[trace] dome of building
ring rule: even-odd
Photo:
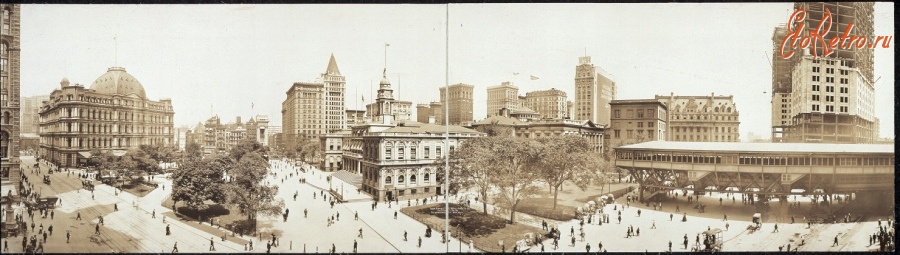
[[[110,67],[107,73],[102,75],[91,85],[90,89],[94,90],[100,93],[113,95],[115,94],[127,96],[131,95],[135,95],[141,98],[146,98],[145,90],[141,84],[131,75],[126,72],[124,68],[120,67]]]
[[[383,88],[386,84],[387,87],[390,87],[391,84],[390,83],[386,76],[386,69],[384,69],[383,73],[383,77],[381,81],[380,82],[380,86],[381,84]]]

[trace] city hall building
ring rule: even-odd
[[[117,155],[122,155],[129,149],[145,144],[152,145],[174,145],[173,136],[174,131],[173,118],[174,112],[170,98],[153,101],[147,98],[143,85],[122,67],[111,67],[88,88],[78,84],[70,85],[68,79],[63,79],[60,88],[53,91],[50,96],[50,100],[43,104],[40,110],[40,157],[64,167],[72,167],[84,164],[91,156],[90,149],[110,150]]]

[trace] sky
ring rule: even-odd
[[[474,85],[474,119],[486,117],[486,88],[510,80],[524,92],[554,88],[567,92],[571,101],[574,96],[574,75],[579,56],[592,56],[592,63],[613,75],[618,87],[617,99],[651,98],[655,95],[732,95],[740,113],[740,136],[746,139],[748,131],[765,138],[770,135],[772,32],[775,26],[786,22],[792,10],[792,3],[659,4],[461,4],[439,5],[23,5],[22,10],[22,96],[49,94],[65,76],[73,83],[90,84],[112,66],[121,66],[142,83],[150,99],[171,98],[175,109],[175,126],[192,126],[216,114],[226,120],[258,114],[268,114],[272,125],[281,125],[281,105],[292,82],[315,81],[326,68],[332,53],[347,82],[346,102],[347,109],[364,109],[364,103],[371,103],[385,67],[397,98],[418,104],[439,100],[439,87],[460,82]],[[881,121],[881,137],[894,137],[894,47],[875,50],[876,112]],[[875,3],[875,35],[893,35],[893,3]]]

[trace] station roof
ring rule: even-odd
[[[812,143],[751,143],[729,142],[684,142],[662,141],[651,141],[642,143],[618,147],[616,149],[637,149],[660,150],[704,151],[743,152],[774,152],[797,153],[894,153],[894,144],[834,144]]]

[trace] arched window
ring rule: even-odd
[[[392,179],[391,176],[386,176],[385,179],[385,184],[390,184],[392,183]]]
[[[412,184],[416,184],[417,180],[416,175],[414,174],[410,176],[410,183]]]
[[[423,178],[424,182],[429,182],[430,180],[430,176],[431,174],[426,173]]]
[[[398,184],[400,184],[404,183],[405,179],[406,178],[402,175],[401,174],[398,178]]]
[[[5,124],[10,124],[11,116],[12,115],[8,112],[4,112],[2,118],[2,123]]]

